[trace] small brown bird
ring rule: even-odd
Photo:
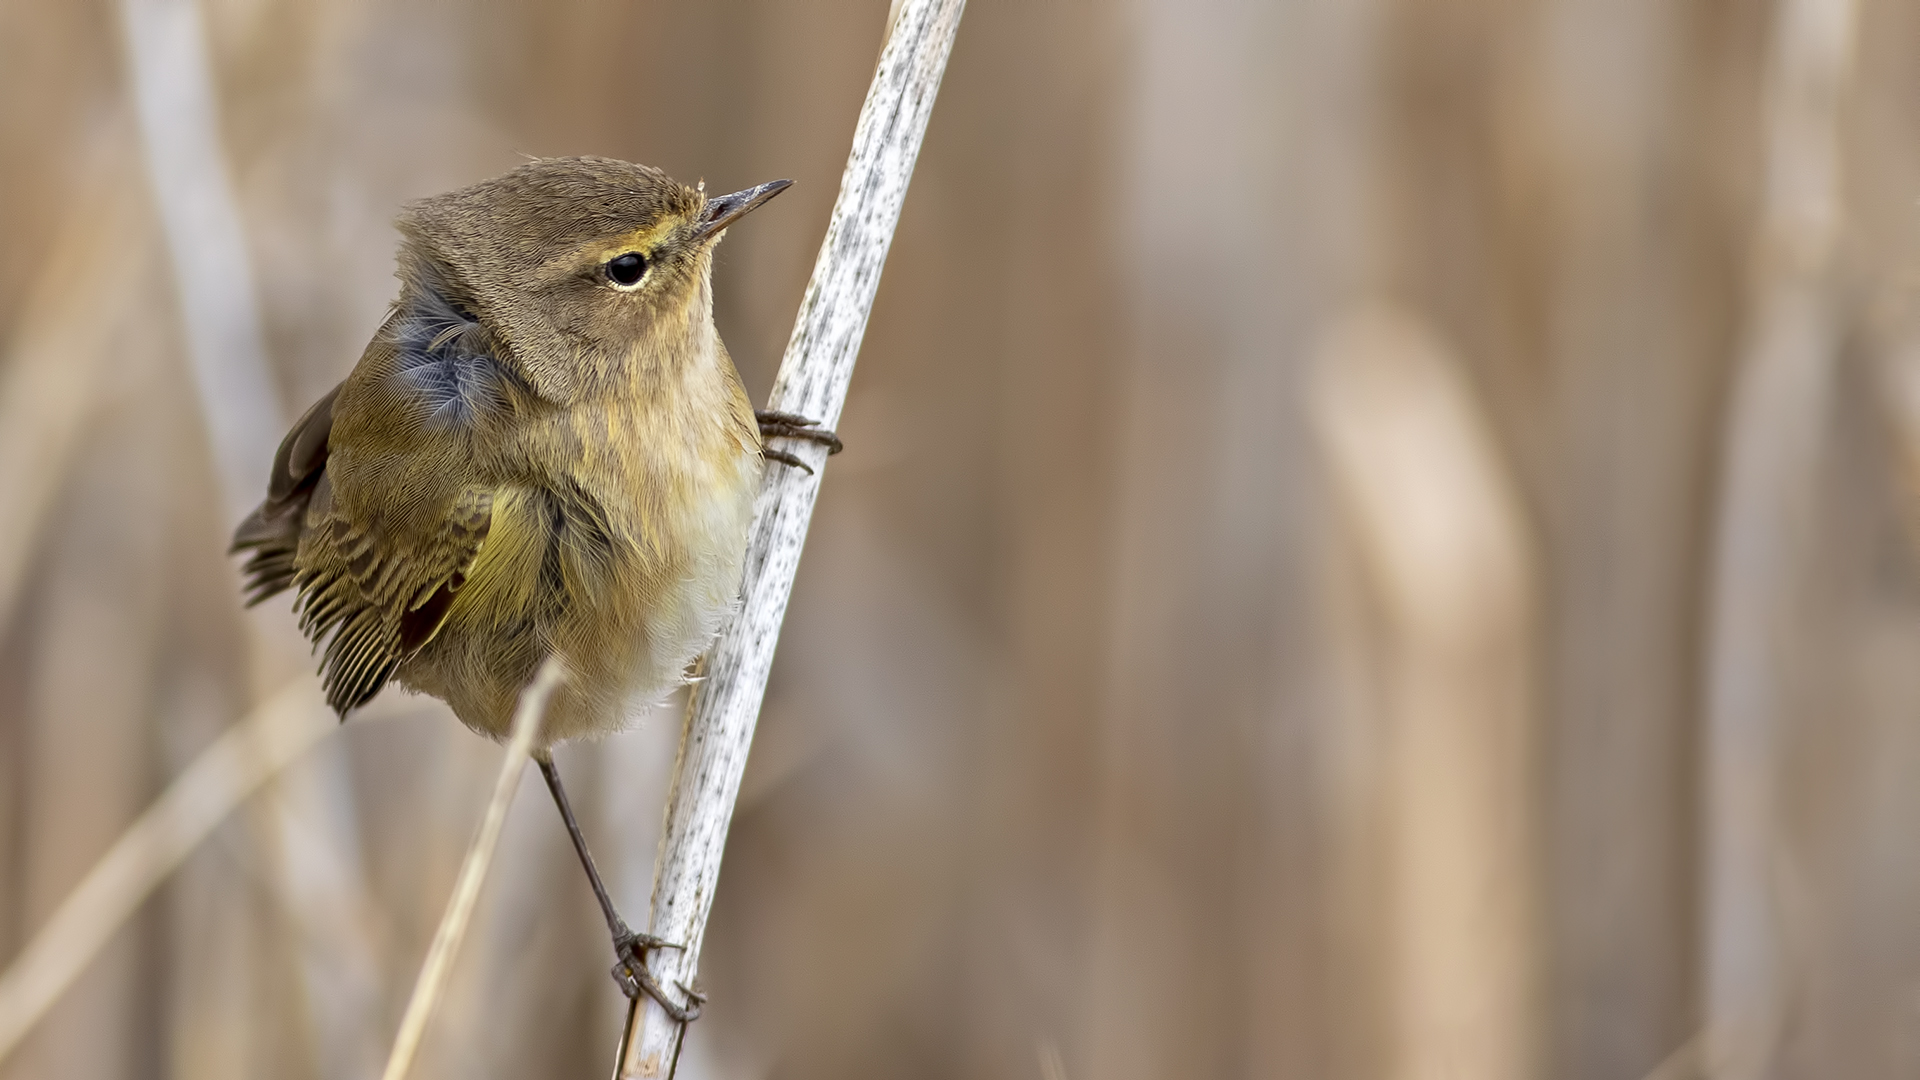
[[[666,944],[629,930],[608,900],[565,797],[549,748],[561,739],[610,733],[681,682],[737,600],[754,496],[766,459],[806,467],[764,439],[802,437],[840,449],[834,435],[795,415],[754,412],[713,322],[712,251],[727,227],[789,186],[784,179],[713,199],[648,167],[598,157],[534,160],[498,178],[410,205],[400,219],[399,298],[350,375],[299,419],[275,455],[266,501],[236,530],[234,551],[245,551],[250,604],[294,588],[302,630],[320,647],[327,700],[343,717],[393,681],[444,700],[467,726],[497,739],[506,736],[519,692],[549,653],[562,658],[568,677],[549,705],[536,755],[615,937],[615,977],[629,997],[648,991],[677,1016],[689,1016],[650,983],[642,952]]]

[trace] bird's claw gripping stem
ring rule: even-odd
[[[691,1004],[683,1007],[672,1001],[646,968],[645,953],[651,949],[663,948],[680,949],[684,947],[647,934],[629,931],[615,941],[617,960],[612,969],[612,976],[624,994],[631,1000],[644,994],[654,999],[675,1023],[685,1024],[697,1019],[706,1000],[705,996],[680,983],[675,983]]]
[[[800,415],[772,410],[757,410],[756,415],[763,441],[774,438],[800,439],[817,443],[826,447],[830,456],[845,448],[835,431],[818,427],[818,421]],[[812,475],[812,468],[790,452],[763,446],[763,455],[768,460],[799,468]]]

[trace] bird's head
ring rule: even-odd
[[[409,205],[399,223],[405,239],[401,252],[402,302],[444,303],[448,317],[471,319],[491,340],[496,359],[548,401],[568,402],[593,393],[605,383],[647,376],[646,369],[710,351],[712,338],[711,251],[728,226],[791,185],[783,179],[717,198],[677,182],[656,169],[605,157],[535,159],[497,178]]]

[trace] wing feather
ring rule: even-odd
[[[429,450],[464,436],[458,424],[449,424],[445,404],[416,388],[422,364],[410,362],[405,320],[397,315],[373,341],[353,376],[323,397],[297,421],[277,452],[266,501],[237,529],[232,550],[252,553],[244,568],[250,605],[293,587],[302,630],[322,651],[321,670],[329,704],[343,715],[375,696],[401,664],[438,635],[492,525],[493,491],[459,482],[431,466]],[[418,403],[419,423],[411,439],[395,442],[394,425]],[[383,397],[383,408],[369,411],[366,402]]]
[[[314,642],[327,641],[322,668],[329,703],[343,714],[375,696],[401,662],[417,653],[437,635],[490,529],[492,493],[480,488],[464,488],[444,512],[436,531],[402,549],[337,517],[313,524],[302,544],[301,568],[296,576],[302,629]]]
[[[248,606],[254,605],[292,586],[304,518],[316,487],[323,479],[333,421],[333,407],[344,383],[334,387],[302,415],[278,448],[270,475],[268,497],[236,530],[230,553],[253,552],[243,569]]]

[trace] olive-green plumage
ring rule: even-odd
[[[499,178],[411,205],[400,220],[399,299],[352,373],[296,424],[275,459],[267,501],[237,530],[234,548],[253,552],[246,568],[253,602],[294,587],[304,630],[325,648],[322,668],[330,703],[343,714],[374,696],[389,679],[445,700],[469,727],[503,737],[518,693],[550,650],[564,659],[570,678],[549,709],[542,742],[616,730],[637,706],[670,690],[712,637],[737,595],[754,493],[763,467],[761,430],[712,320],[711,253],[727,225],[786,186],[784,181],[713,200],[653,169],[605,158],[535,160]]]

